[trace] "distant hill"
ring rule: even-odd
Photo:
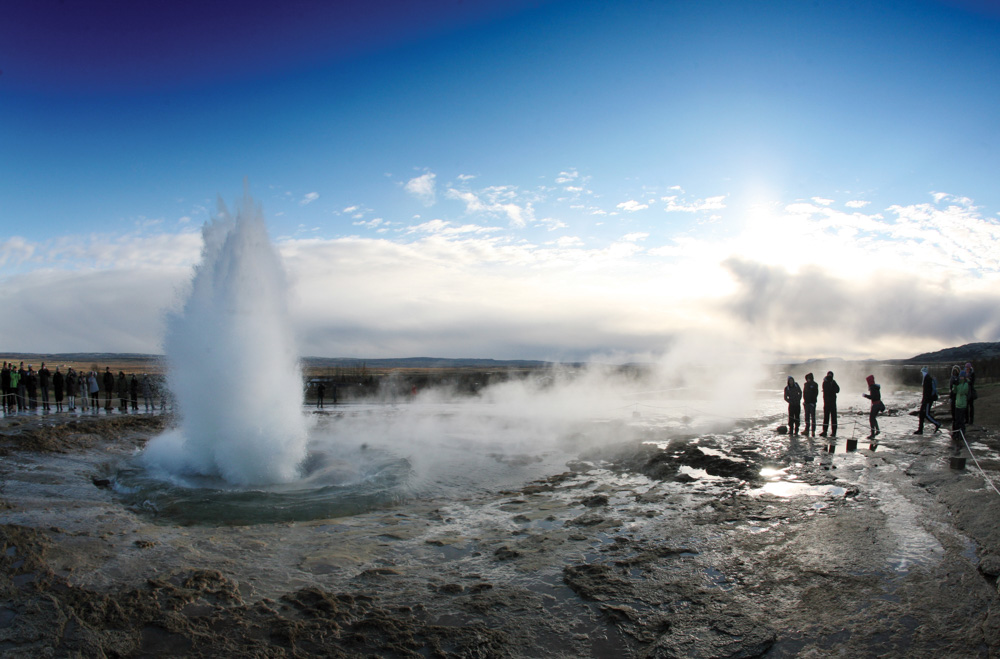
[[[556,362],[533,360],[499,360],[483,358],[435,358],[427,357],[371,359],[345,358],[303,357],[301,361],[305,367],[321,369],[338,368],[354,369],[364,367],[377,370],[387,370],[400,368],[421,369],[501,369],[515,368],[532,369],[553,366]],[[96,363],[102,366],[106,364],[149,363],[160,363],[165,361],[165,356],[154,354],[120,353],[0,353],[0,357],[6,361],[33,363]]]
[[[934,352],[921,354],[906,360],[907,363],[924,362],[943,362],[958,363],[973,362],[1000,357],[1000,342],[981,342],[967,344],[962,346],[947,348]]]

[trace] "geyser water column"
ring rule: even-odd
[[[196,268],[189,297],[180,312],[168,317],[164,347],[168,363],[168,385],[175,398],[180,426],[150,441],[143,458],[147,468],[166,471],[176,476],[197,475],[221,478],[234,485],[245,486],[287,482],[299,478],[299,468],[306,455],[308,432],[302,409],[302,385],[301,370],[286,304],[287,283],[279,254],[269,238],[261,209],[245,191],[233,217],[220,200],[218,215],[204,225],[202,261]]]

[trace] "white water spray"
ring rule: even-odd
[[[165,345],[169,369],[168,384],[180,415],[180,427],[150,441],[144,457],[147,466],[179,475],[215,476],[239,486],[280,483],[298,479],[300,465],[306,456],[307,426],[302,410],[302,378],[286,304],[287,285],[280,257],[270,240],[260,207],[245,192],[233,218],[220,199],[218,215],[204,226],[202,262],[196,269],[190,295],[180,314],[168,318]]]

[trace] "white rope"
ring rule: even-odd
[[[969,453],[980,472],[992,489],[1000,496],[1000,492],[992,481],[981,467],[972,451],[966,438],[963,430],[959,429],[958,431]]]

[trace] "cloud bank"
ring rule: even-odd
[[[546,225],[532,215],[538,193],[505,186],[469,187],[467,178],[448,188],[448,197],[465,204],[460,217],[353,223],[367,235],[279,239],[278,246],[293,285],[289,304],[302,355],[369,357],[422,356],[515,358],[567,360],[661,354],[677,340],[711,334],[718,345],[750,345],[773,357],[904,357],[944,345],[1000,339],[1000,255],[994,247],[1000,237],[1000,224],[966,198],[940,192],[930,202],[873,209],[850,198],[839,202],[824,196],[788,203],[740,207],[721,194],[688,201],[673,193],[654,206],[622,215],[622,230],[605,239],[570,234],[565,223],[556,238],[535,243],[523,231],[529,222],[544,233]],[[5,350],[32,352],[160,352],[164,317],[188,285],[201,245],[198,232],[157,233],[154,226],[126,236],[65,236],[39,244],[15,237],[0,241],[0,303],[16,324],[5,336]],[[726,212],[725,230],[698,231],[694,222],[671,231],[635,229],[635,216],[683,208],[691,213]],[[409,180],[407,190],[425,195],[434,191],[432,173]],[[579,182],[578,174],[562,172],[560,181]]]

